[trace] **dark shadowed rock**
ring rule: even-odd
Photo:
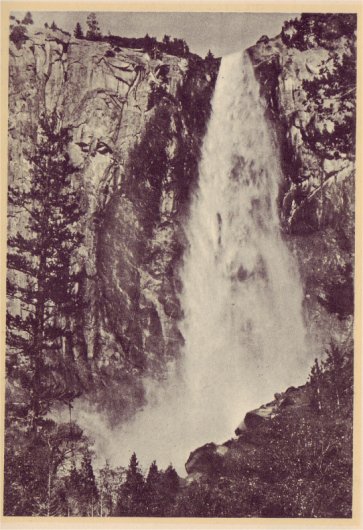
[[[228,447],[225,445],[217,445],[213,443],[208,443],[197,449],[191,453],[185,465],[186,470],[189,475],[193,473],[195,477],[197,474],[207,474],[209,475],[218,473],[221,471],[223,464],[223,457],[228,451]]]
[[[76,322],[72,322],[72,347],[67,359],[75,383],[63,369],[54,374],[58,384],[75,385],[107,413],[121,418],[142,404],[142,376],[162,377],[169,360],[178,356],[183,339],[178,328],[181,311],[178,295],[178,272],[185,244],[182,223],[189,207],[189,196],[196,179],[200,146],[209,115],[210,103],[219,63],[208,64],[196,56],[182,57],[166,54],[155,60],[142,49],[120,48],[109,42],[74,38],[62,32],[29,27],[26,38],[18,45],[10,42],[9,89],[9,183],[22,189],[27,178],[26,153],[32,152],[39,113],[56,111],[70,135],[67,151],[75,171],[74,184],[80,191],[82,212],[79,229],[85,240],[76,251],[72,261],[72,273],[78,277],[73,291],[80,297],[80,307]],[[9,236],[20,229],[26,238],[26,217],[19,211],[10,214]],[[123,399],[115,404],[115,388]],[[13,304],[8,308],[16,314],[19,309]],[[17,282],[25,281],[18,275]]]

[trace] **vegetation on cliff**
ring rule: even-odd
[[[211,99],[218,70],[218,61],[190,58],[185,80],[177,89],[175,96],[166,91],[165,84],[155,86],[149,96],[149,109],[153,109],[153,115],[146,125],[143,135],[130,154],[126,172],[125,193],[129,195],[132,201],[141,202],[144,218],[141,223],[151,232],[157,222],[160,222],[160,203],[162,191],[177,190],[174,207],[177,214],[186,213],[190,196],[197,179],[201,146],[211,109]],[[175,150],[170,155],[170,148]],[[165,182],[169,182],[169,186],[165,186]]]
[[[316,517],[351,517],[352,478],[353,344],[333,344],[322,362],[316,361],[306,386],[299,390],[308,397],[305,406],[285,406],[276,417],[240,434],[225,458],[218,459],[212,471],[188,481],[179,478],[171,465],[163,472],[154,462],[145,475],[133,454],[128,469],[110,467],[108,463],[96,472],[92,463],[92,443],[74,421],[58,424],[46,416],[52,405],[61,403],[69,405],[81,389],[72,361],[77,332],[72,323],[80,304],[71,265],[72,254],[82,240],[75,227],[80,215],[78,196],[70,184],[73,171],[66,154],[67,131],[57,128],[55,115],[41,123],[38,145],[28,158],[31,187],[22,189],[10,188],[9,198],[12,208],[25,208],[31,238],[26,238],[20,233],[9,238],[8,266],[9,270],[8,297],[22,305],[21,314],[8,313],[7,396],[5,451],[5,515],[86,516]],[[147,35],[142,40],[112,36],[102,37],[96,20],[91,17],[87,38],[107,42],[116,50],[122,46],[146,50],[154,60],[169,52],[188,59],[188,70],[174,95],[167,88],[167,69],[162,70],[149,95],[148,106],[149,118],[127,161],[122,189],[114,194],[125,196],[138,213],[141,229],[137,233],[138,259],[151,262],[153,232],[163,224],[161,205],[165,191],[175,193],[172,215],[175,226],[187,215],[191,192],[196,184],[201,144],[210,112],[210,103],[219,63],[210,53],[204,61],[192,55],[184,41],[165,36],[162,43]],[[286,46],[302,51],[315,46],[328,47],[333,55],[329,64],[323,64],[319,74],[303,84],[310,110],[327,123],[332,112],[342,119],[332,128],[316,129],[314,119],[303,133],[303,142],[321,159],[354,158],[355,102],[355,70],[354,17],[332,17],[327,25],[327,15],[303,15],[300,20],[287,24],[282,33],[282,40]],[[328,234],[346,260],[330,273],[328,268],[314,272],[315,282],[324,283],[325,294],[321,301],[328,312],[348,321],[353,314],[352,217],[343,212]],[[111,379],[97,391],[110,395],[109,388],[118,388],[120,395],[132,387],[142,402],[139,378],[146,366],[146,351],[138,350],[139,357],[127,358],[133,339],[139,332],[134,314],[125,315],[120,311],[108,319],[122,330],[120,343],[129,345],[124,356],[133,368],[120,367],[120,380],[112,364],[106,373]],[[10,37],[19,49],[28,38],[26,25],[32,23],[27,18],[13,26]],[[347,52],[341,57],[331,46],[337,36],[347,38]],[[171,278],[184,249],[181,244],[172,249],[175,255],[167,270]],[[11,271],[26,275],[26,281],[15,283]],[[126,336],[123,318],[132,320],[130,335]],[[274,63],[273,77],[275,82],[280,68]],[[174,308],[167,317],[177,318],[178,310]],[[78,24],[76,38],[85,38]]]
[[[163,472],[153,462],[146,476],[141,470],[136,455],[132,455],[128,469],[119,468],[113,469],[107,464],[95,474],[91,464],[92,444],[75,423],[57,425],[52,420],[42,420],[36,433],[20,424],[8,423],[6,431],[5,485],[5,514],[10,515],[42,515],[216,517],[318,517],[351,518],[352,498],[352,426],[353,404],[353,345],[349,343],[339,350],[333,343],[323,362],[316,361],[307,384],[297,390],[305,396],[305,404],[297,406],[286,401],[276,416],[242,432],[238,438],[229,442],[230,449],[226,456],[214,461],[213,468],[188,482],[180,478],[171,465]]]
[[[15,216],[22,212],[28,232],[27,237],[22,230],[9,237],[7,262],[8,270],[7,294],[9,301],[7,316],[7,340],[8,348],[6,362],[8,381],[23,388],[22,403],[17,403],[16,408],[31,409],[33,427],[39,418],[47,412],[54,400],[71,399],[75,394],[69,381],[63,381],[57,377],[57,372],[67,373],[72,381],[69,351],[72,347],[72,336],[69,319],[77,313],[80,301],[73,291],[75,278],[71,271],[71,260],[73,252],[80,244],[82,236],[75,227],[80,215],[77,190],[72,188],[71,177],[74,172],[65,150],[68,139],[68,131],[59,126],[56,114],[40,118],[35,149],[28,157],[29,169],[29,181],[26,187],[9,186],[9,203]],[[12,413],[13,406],[11,398],[7,403],[8,414]],[[21,310],[16,312],[11,310],[15,307]]]
[[[301,51],[314,47],[335,48],[332,44],[337,38],[344,37],[351,39],[356,30],[357,24],[357,18],[356,14],[303,13],[299,18],[285,22],[281,33],[282,41],[286,46],[293,47]]]

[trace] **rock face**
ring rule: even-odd
[[[127,49],[102,41],[79,40],[59,30],[39,30],[32,28],[23,39],[10,43],[9,90],[9,183],[20,188],[26,186],[29,167],[27,160],[35,141],[39,114],[56,111],[62,124],[70,129],[69,156],[75,168],[74,184],[81,192],[82,216],[79,227],[85,237],[74,258],[72,267],[79,279],[73,288],[82,301],[83,309],[70,325],[74,340],[69,362],[72,375],[60,374],[119,420],[126,417],[143,403],[143,376],[162,378],[168,361],[178,356],[183,340],[177,326],[180,316],[178,270],[185,246],[182,227],[188,211],[190,193],[196,180],[200,149],[209,115],[211,98],[218,69],[218,61],[203,61],[195,56],[177,57],[163,53],[157,58],[141,49]],[[345,72],[354,72],[355,20],[349,15],[307,15],[303,22],[287,24],[281,34],[274,39],[262,38],[249,51],[266,103],[266,112],[274,127],[284,175],[280,200],[281,221],[286,240],[298,259],[305,292],[305,314],[309,337],[318,356],[331,339],[342,341],[352,332],[353,294],[354,209],[354,141],[347,132],[349,120],[354,124],[354,90]],[[11,211],[9,221],[9,234],[21,229],[26,234],[25,212]],[[250,427],[275,411],[276,403],[246,417],[245,426]],[[218,454],[218,447],[210,446],[208,451]],[[12,311],[21,312],[19,305],[13,304]],[[335,89],[329,94],[329,84]]]
[[[247,413],[242,421],[234,431],[238,438],[232,439],[221,445],[217,445],[213,443],[208,443],[192,452],[189,457],[185,465],[189,481],[197,480],[206,476],[222,475],[226,471],[225,467],[233,454],[237,454],[249,461],[249,454],[254,458],[261,449],[259,442],[254,439],[254,433],[261,425],[266,424],[272,419],[288,409],[296,411],[310,408],[311,397],[307,385],[296,388],[291,387],[281,394],[275,394],[275,398],[273,401]]]
[[[286,23],[280,35],[272,39],[261,39],[248,51],[261,84],[261,91],[266,100],[266,111],[276,133],[284,176],[280,197],[281,221],[286,240],[297,257],[305,292],[305,318],[312,347],[321,351],[333,340],[344,342],[352,331],[353,294],[354,212],[354,200],[355,58],[355,36],[356,20],[354,15],[303,15],[301,19]]]
[[[310,343],[318,358],[332,342],[344,347],[352,339],[353,323],[354,205],[354,186],[355,170],[354,161],[355,93],[355,17],[350,15],[306,15],[299,21],[287,23],[280,35],[272,39],[263,36],[248,52],[261,85],[261,92],[266,102],[266,113],[276,133],[276,144],[280,151],[284,180],[281,186],[280,201],[281,224],[285,239],[297,258],[305,294],[304,314]],[[229,460],[240,459],[246,463],[255,462],[257,473],[260,467],[257,463],[264,450],[254,432],[287,409],[299,414],[310,407],[309,391],[307,386],[297,388],[291,387],[281,394],[276,394],[273,401],[247,413],[234,432],[239,437],[219,446],[209,443],[192,452],[186,464],[186,469],[191,480],[224,472]],[[350,93],[351,100],[344,102]]]
[[[74,287],[84,307],[71,327],[74,338],[71,361],[81,391],[91,393],[94,401],[120,418],[130,413],[143,402],[142,376],[162,377],[167,361],[177,356],[183,340],[176,325],[181,313],[178,300],[178,269],[184,244],[181,224],[188,208],[188,196],[196,178],[199,150],[209,113],[209,105],[218,67],[217,62],[207,64],[195,56],[187,58],[163,54],[156,59],[144,50],[126,49],[104,42],[76,39],[61,31],[28,29],[26,39],[10,44],[9,135],[9,184],[21,189],[27,176],[26,154],[33,150],[39,114],[56,112],[64,126],[72,132],[67,152],[75,169],[74,184],[81,192],[82,213],[79,227],[85,238],[73,259],[73,271],[79,279]],[[9,233],[26,229],[25,212],[13,212],[10,217]]]
[[[262,406],[257,409],[248,412],[245,417],[242,423],[236,428],[235,433],[237,436],[243,433],[247,429],[252,429],[275,417],[281,410],[291,406],[295,408],[308,405],[309,401],[304,387],[297,388],[291,387],[281,394],[275,394],[275,399],[271,402]]]
[[[221,471],[223,463],[223,456],[228,452],[230,443],[228,442],[222,445],[217,445],[213,443],[208,443],[192,452],[190,455],[188,460],[185,465],[189,480],[197,479],[204,474],[211,475],[220,471]]]

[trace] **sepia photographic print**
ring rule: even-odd
[[[3,517],[8,521],[17,517],[106,518],[169,518],[335,520],[352,524],[357,513],[353,509],[353,420],[357,413],[357,362],[355,288],[355,177],[357,77],[357,23],[359,6],[323,11],[272,10],[215,9],[210,11],[149,10],[79,6],[79,11],[38,3],[33,10],[8,3],[2,17],[7,36],[2,52],[7,77],[6,128],[7,214],[6,289],[6,348],[4,367]]]

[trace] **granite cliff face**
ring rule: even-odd
[[[143,402],[142,376],[162,377],[167,361],[177,356],[182,340],[176,324],[181,314],[177,294],[179,289],[177,272],[184,244],[181,224],[187,212],[190,191],[196,179],[199,150],[209,113],[209,104],[218,67],[217,62],[208,64],[195,56],[186,58],[147,52],[143,50],[127,49],[104,42],[76,39],[61,31],[29,29],[23,41],[10,43],[9,132],[9,185],[22,188],[28,169],[27,158],[35,141],[39,114],[56,112],[62,123],[71,133],[68,151],[71,162],[76,169],[73,185],[80,191],[82,214],[79,226],[85,237],[73,260],[72,268],[78,279],[73,289],[82,301],[83,309],[71,324],[73,343],[66,362],[72,366],[73,377],[54,373],[56,379],[65,379],[64,386],[71,385],[75,392],[92,392],[93,399],[120,419]],[[26,227],[25,211],[15,211],[10,214],[9,234]],[[11,310],[22,311],[15,303]],[[17,282],[26,281],[19,274]]]
[[[276,132],[276,145],[279,150],[284,179],[280,192],[280,204],[281,226],[285,240],[297,258],[305,295],[304,314],[310,346],[318,357],[324,356],[324,350],[329,351],[332,343],[339,349],[352,351],[353,331],[354,206],[355,150],[355,17],[307,15],[300,20],[286,23],[281,34],[272,39],[263,36],[248,52],[261,85],[261,92],[266,102],[266,114]],[[286,426],[295,421],[303,427],[311,421],[314,386],[309,384],[297,388],[291,387],[281,394],[275,394],[274,400],[246,414],[235,430],[237,437],[221,445],[210,442],[192,452],[185,465],[190,481],[211,477],[226,477],[240,461],[243,475],[261,474],[266,478],[266,467],[260,463],[268,457],[263,436],[272,441],[280,421]],[[349,422],[340,417],[339,401],[332,419],[329,398],[320,421],[323,427],[343,424],[350,433]],[[349,435],[344,434],[344,451],[351,451]],[[332,379],[332,385],[337,385],[344,365]]]
[[[86,237],[73,259],[73,269],[79,279],[73,288],[83,302],[83,309],[71,324],[73,343],[71,352],[62,352],[72,369],[72,376],[57,373],[53,376],[78,392],[92,395],[92,399],[117,419],[125,418],[143,403],[143,376],[163,377],[168,360],[178,356],[183,339],[177,327],[181,314],[178,296],[180,289],[178,271],[185,246],[183,224],[188,213],[190,193],[196,181],[200,147],[208,120],[218,61],[203,61],[195,56],[177,57],[164,53],[156,57],[144,50],[128,49],[105,42],[76,39],[61,31],[29,29],[26,38],[10,45],[9,120],[9,184],[24,187],[28,169],[27,157],[35,140],[39,114],[56,111],[63,125],[70,128],[69,156],[75,168],[74,185],[81,193],[82,213],[80,228]],[[266,112],[274,126],[285,178],[281,189],[280,208],[284,236],[298,259],[305,293],[305,317],[312,347],[319,355],[332,338],[344,342],[352,330],[353,288],[354,154],[348,140],[343,146],[333,135],[344,137],[344,125],[355,113],[344,93],[353,90],[338,77],[336,91],[325,98],[324,104],[310,96],[316,82],[316,93],[324,96],[327,81],[347,59],[354,60],[354,22],[348,27],[335,22],[306,22],[305,27],[291,23],[274,39],[263,38],[248,50],[266,100]],[[9,233],[26,225],[24,212],[10,212]],[[22,311],[15,303],[12,311]]]
[[[266,100],[266,110],[274,128],[285,178],[280,195],[281,224],[288,244],[297,257],[305,292],[305,318],[312,347],[318,355],[333,340],[344,343],[352,332],[353,294],[354,215],[355,101],[355,33],[356,21],[354,15],[303,15],[301,19],[286,23],[280,35],[272,39],[264,37],[248,50]]]

